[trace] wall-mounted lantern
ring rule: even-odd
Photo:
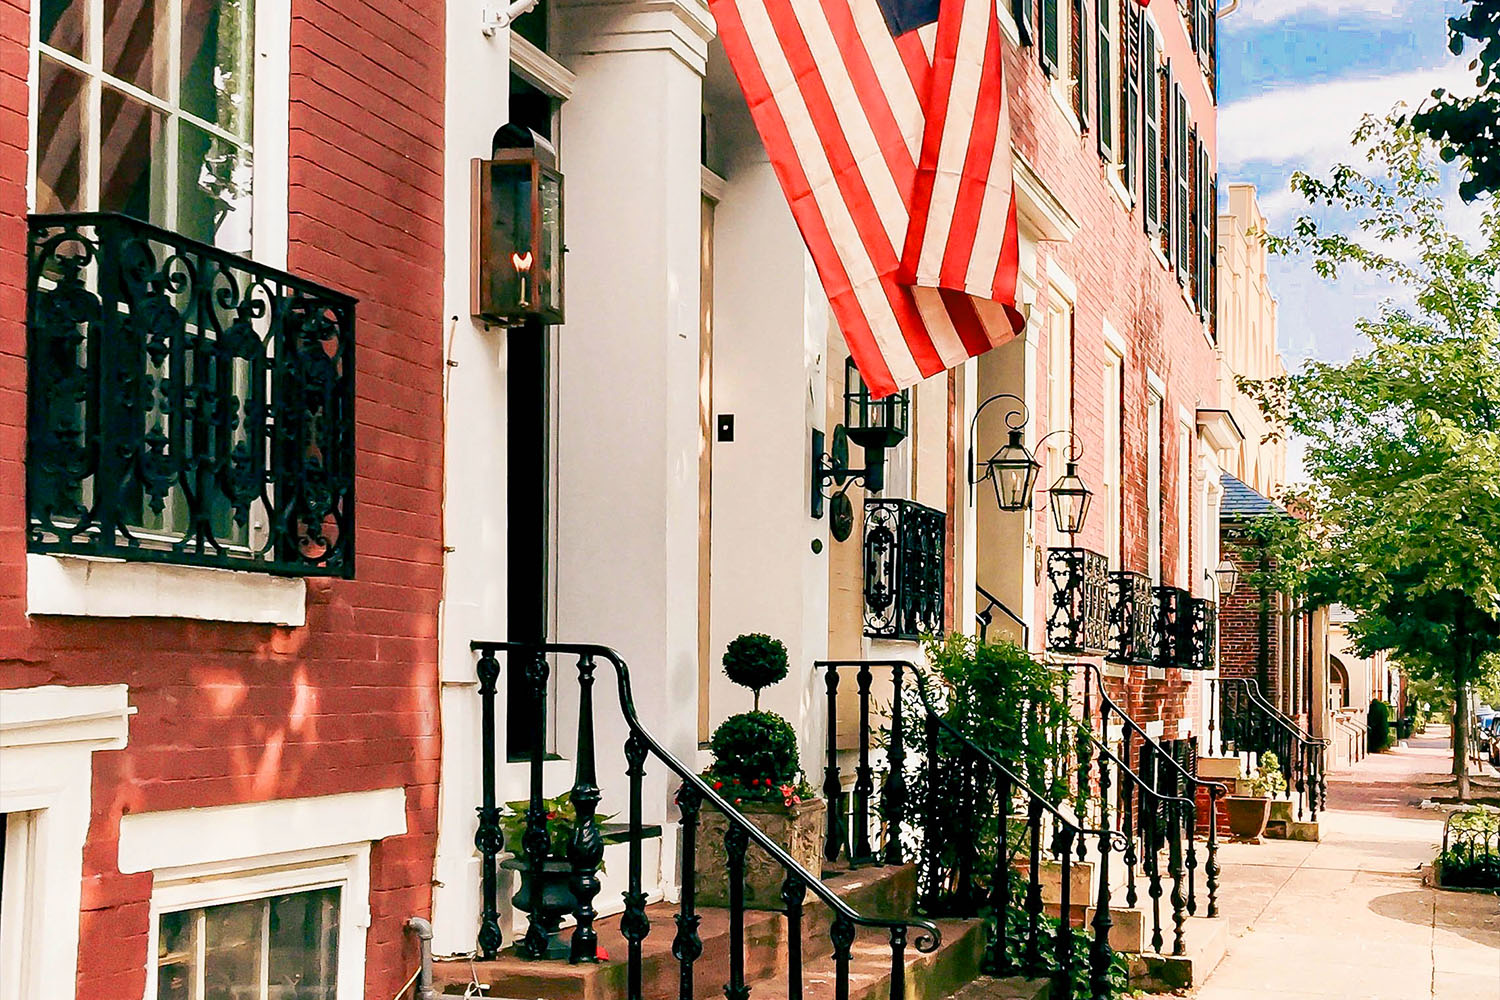
[[[846,362],[846,387],[844,395],[844,422],[834,429],[828,452],[824,452],[824,433],[815,429],[812,433],[812,482],[811,513],[816,519],[822,516],[825,496],[832,502],[831,526],[834,537],[840,541],[846,541],[852,531],[852,506],[846,495],[848,487],[858,480],[870,492],[879,492],[884,488],[885,452],[906,438],[909,430],[910,406],[909,393],[904,390],[879,399],[873,398],[851,357]],[[862,446],[866,460],[863,468],[850,467],[849,442]],[[824,492],[831,484],[840,488],[830,496]]]
[[[1057,531],[1073,535],[1082,530],[1093,494],[1078,476],[1076,455],[1067,461],[1064,473],[1049,490],[1049,503]]]
[[[515,326],[532,319],[552,325],[563,321],[563,178],[556,168],[556,154],[547,140],[528,129],[507,125],[497,133],[491,160],[472,160],[472,214],[471,314],[497,324]]]
[[[973,488],[986,480],[991,481],[995,492],[997,505],[1001,511],[1015,512],[1027,509],[1031,504],[1035,483],[1041,467],[1024,444],[1024,428],[1028,419],[1024,401],[1011,393],[1001,393],[987,399],[977,408],[969,429],[969,448],[968,479],[972,494]],[[979,417],[985,408],[999,399],[1013,399],[1019,406],[1006,415],[1008,442],[982,463],[976,463],[974,456],[975,431]]]
[[[1214,574],[1217,583],[1218,593],[1221,599],[1233,594],[1237,588],[1240,576],[1240,570],[1234,561],[1225,556],[1220,562]]]

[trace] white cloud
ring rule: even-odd
[[[1236,15],[1261,23],[1273,23],[1303,14],[1312,14],[1331,18],[1356,14],[1395,17],[1403,15],[1415,6],[1415,0],[1242,0]]]
[[[1217,124],[1219,161],[1230,170],[1241,169],[1252,163],[1290,167],[1310,172],[1323,172],[1336,161],[1351,158],[1350,136],[1363,114],[1384,114],[1401,100],[1416,107],[1438,86],[1462,93],[1473,88],[1473,76],[1462,60],[1454,60],[1438,66],[1379,77],[1345,78],[1316,84],[1285,86],[1222,107]]]

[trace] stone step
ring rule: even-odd
[[[905,995],[909,998],[943,997],[971,982],[978,976],[984,943],[984,933],[981,921],[939,921],[944,941],[935,952],[923,955],[908,945],[905,964]],[[851,951],[849,990],[849,1000],[885,1000],[889,997],[893,968],[889,943],[879,934],[867,930],[858,936]],[[804,952],[801,997],[805,1000],[833,1000],[837,997],[834,961],[827,947],[812,953]],[[784,967],[749,983],[751,997],[773,998],[790,996],[788,973]],[[1022,998],[1036,995],[1021,993]]]
[[[1142,953],[1128,955],[1130,987],[1148,992],[1166,992],[1196,988],[1202,985],[1223,958],[1227,950],[1229,934],[1226,922],[1222,918],[1188,917],[1184,929],[1184,955]],[[1173,931],[1164,913],[1164,951],[1171,952]]]
[[[984,976],[966,985],[950,996],[946,1000],[1048,1000],[1052,995],[1051,982],[1045,979],[995,978]]]

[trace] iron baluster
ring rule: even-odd
[[[1186,901],[1183,890],[1184,875],[1182,838],[1183,832],[1182,802],[1174,798],[1165,804],[1170,820],[1167,828],[1168,834],[1169,869],[1172,881],[1170,900],[1174,930],[1173,955],[1185,954],[1184,932],[1186,915]]]
[[[841,914],[833,920],[830,930],[830,939],[833,946],[833,955],[835,962],[835,992],[836,1000],[849,1000],[850,985],[849,980],[849,970],[852,946],[855,935],[855,925]]]
[[[827,822],[824,857],[830,864],[837,861],[843,845],[841,796],[842,784],[838,762],[837,692],[839,683],[838,666],[831,663],[826,666],[825,675],[827,703],[827,751],[823,789],[824,797],[827,804]]]
[[[1059,915],[1059,924],[1057,932],[1055,958],[1058,968],[1057,988],[1060,996],[1072,996],[1073,939],[1071,905],[1071,875],[1073,830],[1067,826],[1059,830],[1057,843],[1060,848],[1061,876]]]
[[[868,662],[860,665],[857,677],[857,691],[859,703],[859,758],[852,798],[853,806],[853,846],[851,852],[851,864],[867,864],[874,858],[869,836],[869,813],[873,788],[873,773],[870,763],[870,693],[872,677]]]
[[[1144,821],[1136,807],[1138,797],[1136,786],[1122,777],[1120,784],[1122,812],[1121,828],[1126,832],[1126,844],[1124,859],[1127,870],[1127,886],[1126,893],[1127,905],[1132,909],[1138,904],[1137,878],[1137,865],[1141,860],[1137,854],[1137,837],[1140,831],[1138,823]],[[1132,744],[1132,733],[1127,727],[1123,733],[1122,760],[1127,761],[1131,760]],[[1144,808],[1144,800],[1139,803]]]
[[[938,831],[933,827],[937,825],[939,766],[939,741],[938,726],[934,713],[929,712],[925,721],[925,760],[926,778],[925,782],[928,798],[925,812],[927,819],[927,829],[923,831],[921,848],[925,878],[925,897],[924,908],[928,913],[935,912],[939,904],[941,888],[940,864],[941,846]]]
[[[1161,803],[1155,796],[1145,794],[1146,789],[1155,788],[1154,775],[1148,777],[1146,764],[1150,761],[1149,745],[1142,745],[1140,760],[1140,773],[1144,783],[1140,797],[1140,810],[1142,823],[1143,865],[1148,881],[1148,895],[1151,901],[1153,926],[1152,937],[1152,951],[1160,953],[1164,943],[1161,913],[1161,903],[1163,888],[1160,866],[1161,841],[1159,832]]]
[[[1078,761],[1078,793],[1081,798],[1087,798],[1090,782],[1092,733],[1090,689],[1086,677],[1083,691],[1082,720],[1080,724],[1075,750]],[[1079,837],[1077,846],[1080,862],[1086,855],[1086,839]],[[1107,737],[1107,728],[1101,707],[1101,730]],[[1082,809],[1079,818],[1084,818]]]
[[[592,655],[585,653],[578,658],[579,690],[579,724],[575,778],[571,798],[576,810],[576,818],[568,849],[568,858],[573,870],[570,882],[576,905],[574,911],[576,925],[571,939],[569,962],[598,962],[598,936],[593,924],[597,915],[593,901],[601,889],[597,872],[603,858],[604,844],[596,818],[597,807],[601,797],[595,764],[593,691],[596,665]]]
[[[958,866],[955,892],[956,902],[962,912],[967,912],[974,899],[974,865],[977,858],[977,827],[976,806],[977,764],[967,744],[960,745],[957,763],[957,783],[960,790],[960,815],[956,818],[959,825],[955,845]]]
[[[529,800],[522,846],[530,872],[542,873],[551,853],[551,839],[548,833],[543,786],[543,774],[545,755],[546,688],[550,674],[546,653],[536,647],[527,658],[522,672],[532,701],[533,719],[530,761]],[[546,951],[556,926],[546,926],[553,921],[543,918],[543,906],[537,905],[532,908],[522,949],[529,956],[539,959]]]
[[[680,910],[676,918],[677,928],[672,947],[672,953],[679,963],[679,1000],[694,1000],[694,964],[701,955],[703,948],[699,932],[700,918],[696,911],[696,847],[702,796],[690,786],[682,785],[677,797],[681,816],[682,845]]]
[[[504,849],[504,836],[500,821],[501,812],[496,800],[496,747],[495,699],[500,668],[493,649],[485,649],[478,661],[477,668],[481,706],[482,805],[477,809],[479,820],[474,843],[481,856],[481,893],[482,909],[477,948],[483,960],[494,960],[503,941],[499,921],[498,856]]]
[[[1040,968],[1039,936],[1043,905],[1040,882],[1041,836],[1041,805],[1039,800],[1033,797],[1028,804],[1028,826],[1030,855],[1026,906],[1027,924],[1027,934],[1025,958],[1025,968],[1028,973],[1036,973]]]
[[[620,925],[621,933],[627,942],[627,1000],[643,1000],[643,941],[649,932],[650,924],[646,912],[646,896],[643,886],[643,794],[644,764],[649,748],[645,738],[637,731],[632,731],[625,744],[629,790],[628,821],[629,825],[628,886],[624,894],[625,908]]]
[[[1090,945],[1089,987],[1092,1000],[1106,1000],[1109,996],[1108,973],[1113,958],[1109,940],[1113,922],[1111,914],[1110,883],[1110,858],[1113,836],[1108,808],[1110,786],[1109,763],[1102,754],[1099,759],[1098,777],[1100,802],[1098,845],[1099,860],[1097,873],[1098,887],[1093,925],[1094,937]],[[1107,714],[1101,712],[1101,718],[1105,720],[1104,732],[1107,738]]]
[[[989,960],[990,971],[999,976],[1007,975],[1012,970],[1007,937],[1012,898],[1012,871],[1010,866],[1009,819],[1013,793],[1011,773],[1001,770],[998,777],[997,804],[997,817],[998,831],[995,867],[991,889],[991,906],[995,922],[995,934],[990,943]]]
[[[896,866],[903,863],[901,835],[906,809],[907,789],[904,772],[905,765],[903,691],[903,664],[897,662],[893,664],[893,696],[887,758],[888,774],[882,792],[882,798],[885,830],[884,860],[886,865]]]
[[[743,827],[732,823],[726,828],[725,841],[727,856],[729,919],[729,980],[724,989],[726,1000],[748,1000],[750,991],[745,979],[744,928],[745,906],[744,895],[745,859],[749,838]]]
[[[907,942],[907,928],[903,925],[890,928],[890,943],[892,954],[892,974],[889,994],[890,1000],[905,1000],[906,990],[906,977],[905,950]]]
[[[784,880],[781,892],[787,920],[787,964],[789,985],[788,1000],[802,1000],[802,969],[803,965],[802,944],[803,909],[806,886],[797,875],[789,873]]]
[[[1218,890],[1220,869],[1218,862],[1218,812],[1219,786],[1209,786],[1210,817],[1207,838],[1207,857],[1205,871],[1208,899],[1207,917],[1213,918],[1219,916],[1218,901]]]

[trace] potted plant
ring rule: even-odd
[[[1260,756],[1256,771],[1250,777],[1240,780],[1239,787],[1250,794],[1226,796],[1227,816],[1232,835],[1238,840],[1257,843],[1264,833],[1270,817],[1273,797],[1286,792],[1287,784],[1275,753],[1266,752]]]
[[[541,928],[539,933],[530,929],[518,948],[525,957],[536,959],[568,958],[570,945],[557,934],[562,919],[573,912],[576,902],[570,886],[573,870],[566,853],[577,821],[577,813],[568,791],[558,797],[542,800],[548,840],[548,852],[540,872],[533,871],[523,846],[530,800],[509,801],[500,819],[505,841],[515,855],[501,863],[501,867],[519,873],[519,889],[512,901],[517,910],[534,917],[533,928]],[[602,826],[611,816],[596,815],[595,822]]]
[[[713,733],[710,744],[714,762],[702,776],[734,809],[816,875],[820,870],[826,808],[807,783],[801,769],[796,731],[782,716],[758,709],[759,692],[787,675],[787,653],[782,643],[763,634],[741,635],[731,643],[724,657],[724,673],[734,682],[754,691],[756,709],[727,718]],[[715,809],[702,810],[696,846],[697,902],[701,905],[722,906],[728,903],[727,818]],[[781,890],[786,871],[753,846],[746,857],[744,888],[745,906],[756,909],[782,909]]]

